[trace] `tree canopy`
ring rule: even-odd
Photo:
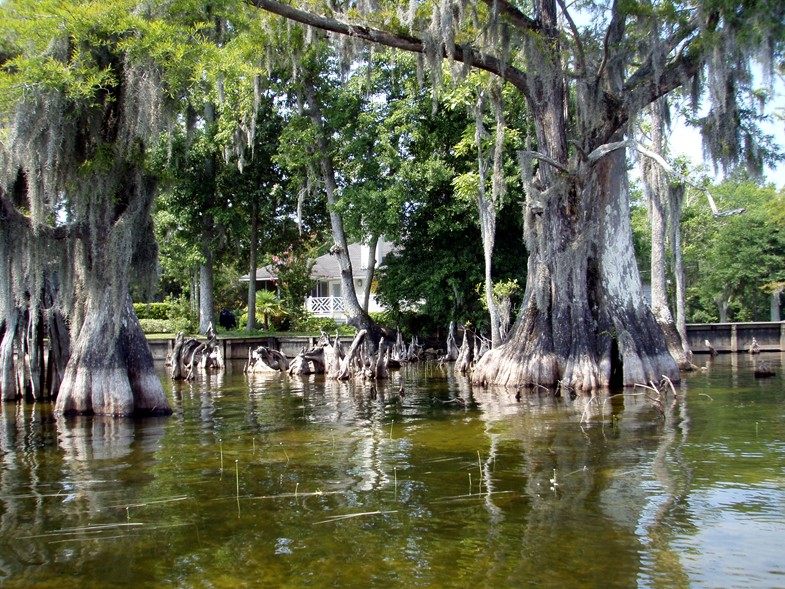
[[[754,174],[781,154],[760,128],[771,86],[756,86],[782,68],[785,39],[785,6],[777,0],[754,0],[740,4],[724,0],[595,3],[548,0],[520,3],[499,0],[353,3],[281,3],[276,0],[76,1],[7,0],[0,5],[0,271],[9,278],[0,285],[0,362],[3,396],[18,397],[18,381],[41,390],[40,366],[15,366],[21,343],[45,319],[64,330],[61,412],[131,413],[165,408],[148,356],[128,353],[142,344],[128,294],[131,282],[152,287],[158,260],[151,213],[158,195],[159,236],[171,237],[184,266],[211,265],[215,256],[243,258],[248,222],[263,213],[280,236],[330,219],[336,253],[346,249],[344,230],[355,239],[392,235],[408,248],[396,263],[434,247],[451,271],[407,273],[406,281],[420,290],[410,298],[457,308],[476,261],[454,234],[481,230],[487,304],[492,302],[491,253],[517,248],[514,239],[495,249],[496,216],[502,212],[505,239],[522,219],[528,266],[504,260],[495,265],[500,277],[527,281],[521,312],[509,342],[483,358],[473,377],[476,383],[594,389],[622,373],[625,385],[677,373],[644,300],[633,253],[626,160],[628,148],[658,161],[635,129],[649,104],[678,92],[689,99],[692,121],[702,130],[706,153],[725,171],[744,164]],[[729,229],[708,236],[701,263],[713,271],[695,299],[705,311],[708,292],[739,317],[759,317],[763,294],[784,281],[777,267],[779,201],[740,184],[734,190],[749,213],[723,222]],[[388,282],[386,297],[401,300],[400,289]],[[728,262],[732,253],[746,262]]]
[[[617,0],[606,6],[588,2],[570,5],[554,0],[541,0],[525,5],[502,1],[412,3],[287,5],[274,0],[254,0],[253,5],[313,28],[418,54],[427,62],[435,99],[446,86],[445,63],[452,79],[462,80],[472,68],[488,71],[516,89],[525,100],[534,128],[528,148],[520,151],[521,173],[526,195],[524,219],[529,262],[524,309],[509,343],[485,356],[473,373],[473,381],[484,384],[567,386],[582,389],[609,385],[612,374],[620,374],[625,384],[678,374],[657,324],[646,309],[633,254],[624,148],[637,146],[632,127],[648,105],[680,88],[689,88],[695,109],[705,96],[710,110],[701,122],[708,153],[726,169],[743,160],[757,168],[767,152],[750,105],[763,96],[752,88],[752,63],[760,57],[767,71],[782,56],[784,19],[782,3],[762,1],[739,4],[724,1],[633,3]]]

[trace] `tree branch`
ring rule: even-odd
[[[604,38],[603,47],[603,56],[600,65],[596,74],[596,80],[598,81],[605,75],[605,71],[610,61],[610,48],[618,46],[624,35],[626,15],[620,7],[618,0],[613,2],[612,13],[612,17]]]
[[[706,194],[713,214],[715,216],[723,216],[725,213],[720,213],[713,198],[708,189],[693,182],[678,172],[659,154],[644,147],[634,140],[630,139],[626,140],[602,145],[591,152],[587,157],[588,161],[593,164],[606,155],[618,149],[623,148],[631,147],[646,157],[650,158],[662,167],[666,173],[684,183]]]
[[[504,16],[507,21],[518,28],[529,31],[541,31],[542,27],[541,23],[527,16],[516,7],[504,0],[483,0],[492,10],[497,9],[500,15]]]
[[[627,140],[611,143],[601,145],[588,154],[587,159],[592,165],[608,154],[621,148],[625,148],[629,146],[631,142]]]
[[[558,3],[575,39],[575,43],[577,51],[579,67],[579,71],[582,75],[586,73],[586,63],[584,49],[580,36],[579,31],[571,15],[570,15],[564,0],[558,0]]]
[[[0,224],[5,221],[11,224],[23,226],[28,231],[33,231],[34,225],[32,219],[18,210],[5,195],[1,190],[0,192]],[[72,224],[60,226],[52,226],[40,223],[35,225],[36,231],[48,238],[55,240],[63,240],[71,238],[80,238],[83,234],[83,226],[80,224]]]
[[[664,67],[660,76],[656,79],[655,55],[651,52],[645,61],[627,80],[624,87],[625,107],[649,104],[678,87],[684,84],[684,80],[692,77],[697,74],[702,64],[698,54],[694,52],[680,54]],[[692,35],[700,30],[700,24],[696,14],[687,25],[677,31],[667,40],[664,50],[666,55],[672,51]],[[712,15],[706,25],[706,30],[713,30],[716,26],[716,17]]]
[[[426,54],[425,45],[422,40],[412,36],[376,29],[363,25],[351,24],[332,18],[314,14],[274,0],[247,0],[250,4],[266,11],[315,28],[361,39],[384,46],[416,53]],[[454,50],[454,60],[465,63],[494,74],[513,85],[527,96],[529,91],[525,73],[495,57],[478,52],[467,46],[456,46]],[[442,57],[448,57],[442,48]]]
[[[570,170],[566,166],[546,155],[539,152],[533,151],[521,150],[517,152],[519,157],[520,158],[527,158],[539,160],[552,166],[565,173],[570,174]]]
[[[644,147],[635,141],[628,142],[640,153],[658,163],[665,171],[668,174],[699,191],[704,192],[707,197],[712,212],[715,217],[724,216],[735,213],[739,211],[733,211],[721,213],[708,189],[693,182],[678,172],[659,154]],[[739,210],[743,213],[743,209]]]

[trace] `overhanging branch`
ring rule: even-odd
[[[738,214],[745,212],[744,208],[730,210],[720,212],[714,199],[708,189],[691,181],[691,180],[674,169],[661,155],[646,148],[635,141],[631,141],[630,143],[638,152],[659,164],[667,174],[705,194],[709,203],[712,213],[714,217],[723,217]]]
[[[539,152],[533,151],[520,150],[518,153],[519,158],[536,159],[548,164],[565,173],[570,174],[570,170],[564,165],[550,157]]]
[[[527,16],[516,7],[504,0],[483,0],[492,10],[496,9],[509,23],[518,28],[530,31],[538,31],[542,29],[541,23]]]
[[[0,223],[5,222],[23,227],[27,231],[33,231],[34,227],[36,232],[50,239],[57,240],[63,240],[73,238],[80,238],[83,234],[83,226],[80,224],[72,224],[60,226],[54,226],[43,224],[34,224],[31,218],[21,212],[4,195],[0,190]]]
[[[311,13],[274,0],[248,0],[249,4],[266,11],[318,29],[361,39],[384,46],[416,53],[426,54],[425,42],[415,37],[372,28],[364,25],[352,24],[328,17]],[[528,88],[526,76],[522,71],[503,62],[498,58],[479,52],[468,46],[456,46],[454,50],[454,59],[459,62],[468,64],[496,75],[508,82],[528,95]],[[442,57],[448,57],[442,48]]]

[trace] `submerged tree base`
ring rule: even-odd
[[[171,414],[171,409],[155,369],[153,357],[135,314],[129,296],[123,306],[123,315],[119,322],[112,315],[108,292],[90,308],[66,369],[55,406],[55,413],[65,415],[103,415],[122,416]]]

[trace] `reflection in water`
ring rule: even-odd
[[[677,513],[689,492],[691,480],[691,467],[681,451],[689,436],[689,421],[686,383],[682,383],[680,389],[671,401],[665,405],[664,426],[651,466],[652,479],[651,483],[653,491],[644,507],[637,531],[646,549],[643,558],[645,566],[640,573],[638,586],[689,587],[690,582],[679,552],[671,543],[669,522]]]
[[[385,382],[329,382],[318,376],[243,375],[239,370],[201,377],[190,383],[167,383],[174,416],[149,420],[53,419],[48,405],[3,406],[0,483],[0,585],[11,587],[173,586],[177,587],[324,586],[518,587],[522,585],[623,587],[769,585],[785,571],[754,538],[785,532],[785,525],[771,514],[785,505],[782,460],[785,420],[783,380],[753,381],[748,360],[717,357],[709,370],[690,375],[658,411],[650,397],[635,391],[571,399],[533,390],[517,397],[514,391],[472,388],[467,379],[433,365],[404,367]],[[761,563],[745,573],[733,556],[736,547],[716,538],[731,529],[746,530]],[[707,563],[718,554],[728,565],[718,570]]]

